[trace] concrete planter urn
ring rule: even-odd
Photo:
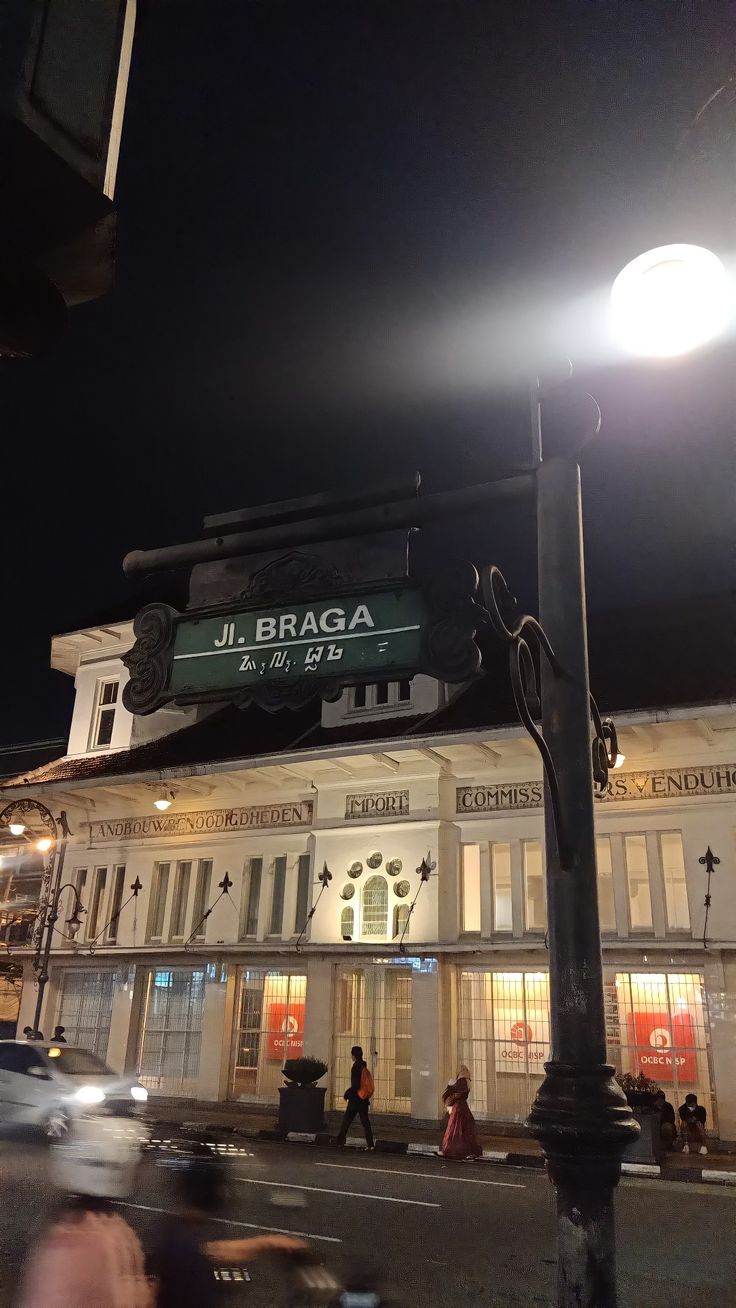
[[[325,1128],[324,1108],[326,1089],[315,1084],[327,1072],[327,1065],[320,1060],[309,1057],[290,1059],[284,1065],[283,1074],[287,1082],[279,1091],[278,1131],[285,1135],[291,1133],[318,1133]]]

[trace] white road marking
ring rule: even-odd
[[[348,1198],[362,1198],[428,1208],[439,1208],[441,1204],[351,1191],[346,1191],[313,1186],[289,1184],[278,1181],[268,1181],[247,1177],[236,1177],[235,1179],[243,1183],[269,1186],[273,1189],[291,1189],[337,1195]]]
[[[457,1176],[421,1173],[396,1169],[383,1169],[342,1164],[326,1163],[317,1163],[316,1166],[335,1169],[378,1173],[382,1175],[397,1175],[452,1182],[467,1183],[506,1188],[527,1188],[522,1183],[514,1183],[482,1180],[465,1176]]]
[[[342,1243],[342,1239],[311,1233],[234,1220],[208,1216],[208,1221],[248,1229],[292,1236],[300,1238],[332,1243]],[[155,1213],[177,1216],[176,1212],[163,1208],[121,1201],[117,1201],[120,1206]]]

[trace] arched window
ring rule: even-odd
[[[386,880],[381,876],[375,875],[368,878],[363,888],[362,895],[362,936],[383,936],[387,935],[388,917],[388,888]]]
[[[352,907],[348,906],[343,909],[341,915],[341,934],[343,938],[352,938],[354,931],[354,911]]]
[[[393,915],[393,939],[400,938],[406,924],[408,923],[410,914],[409,905],[404,904],[394,906]],[[410,928],[407,928],[406,936],[410,935]]]

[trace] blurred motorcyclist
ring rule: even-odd
[[[241,1265],[269,1253],[293,1253],[306,1248],[302,1241],[286,1236],[275,1235],[251,1238],[210,1241],[205,1240],[206,1223],[223,1207],[225,1186],[225,1167],[207,1146],[184,1142],[156,1160],[174,1180],[178,1212],[163,1223],[149,1263],[149,1270],[157,1284],[157,1308],[214,1308],[218,1301],[213,1264]]]
[[[131,1193],[142,1148],[148,1137],[142,1127],[129,1119],[92,1117],[76,1121],[67,1140],[53,1147],[50,1160],[52,1179],[65,1196],[59,1213],[32,1250],[26,1265],[18,1303],[20,1308],[134,1308],[154,1308],[153,1287],[146,1277],[143,1252],[138,1238],[111,1201],[123,1199]]]

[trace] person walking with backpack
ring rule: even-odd
[[[348,1130],[357,1115],[360,1118],[365,1134],[367,1148],[371,1151],[374,1147],[374,1140],[369,1115],[370,1101],[374,1093],[374,1081],[364,1059],[362,1047],[356,1045],[350,1050],[353,1061],[351,1073],[351,1083],[344,1096],[347,1105],[336,1141],[336,1145],[342,1148],[345,1144]]]

